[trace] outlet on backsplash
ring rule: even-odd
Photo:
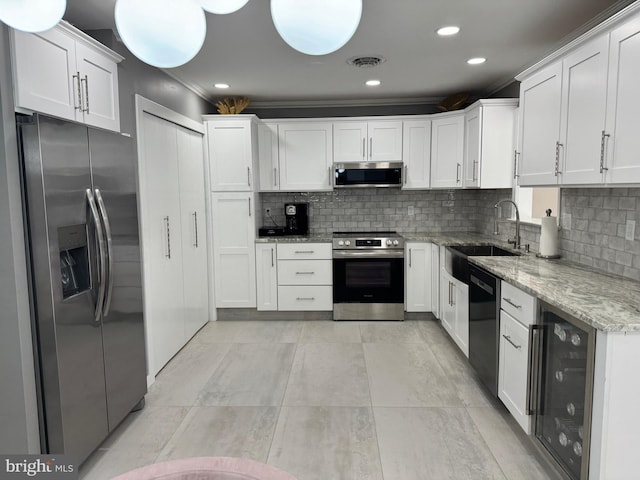
[[[635,238],[635,228],[636,222],[633,220],[627,220],[626,222],[625,239],[629,241],[633,241]]]

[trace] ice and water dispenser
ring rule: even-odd
[[[87,233],[86,224],[67,226],[58,228],[58,239],[63,299],[65,299],[91,289]]]

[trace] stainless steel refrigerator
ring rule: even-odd
[[[134,142],[125,136],[39,115],[18,118],[23,168],[25,211],[30,259],[32,312],[37,359],[42,452],[72,455],[81,463],[123,419],[134,407],[142,405],[146,389],[146,364],[136,190],[136,166]]]

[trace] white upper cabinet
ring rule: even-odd
[[[431,120],[425,119],[419,120],[408,120],[403,122],[403,160],[404,164],[403,185],[402,189],[426,189],[430,187],[431,151]]]
[[[431,156],[431,188],[457,188],[462,187],[464,150],[464,112],[434,115],[432,119]]]
[[[523,186],[536,185],[554,185],[558,183],[558,176],[560,169],[560,119],[562,80],[562,62],[557,62],[544,68],[535,74],[523,80],[520,86],[520,146],[519,184]]]
[[[630,7],[634,14],[626,12],[613,17],[553,55],[548,64],[517,76],[521,81],[520,114],[520,147],[519,184],[527,186],[560,184],[565,186],[615,184],[635,184],[640,182],[640,138],[637,133],[637,112],[640,105],[636,92],[636,85],[640,76],[640,15],[637,7]]]
[[[14,92],[16,108],[43,113],[69,120],[81,122],[89,125],[116,131],[120,129],[118,81],[117,65],[123,58],[82,32],[63,21],[54,28],[44,32],[33,33],[11,30],[12,54],[14,77]]]
[[[638,130],[638,113],[640,109],[640,98],[637,92],[638,79],[640,79],[640,15],[636,14],[622,25],[612,31],[610,38],[609,69],[606,124],[605,130],[606,156],[603,161],[606,182],[613,184],[640,182],[640,138]]]
[[[205,121],[210,169],[210,190],[215,191],[253,191],[254,185],[255,164],[257,153],[257,134],[256,117],[252,115],[208,115],[202,117]]]
[[[264,192],[273,191],[278,191],[280,183],[279,178],[280,174],[279,169],[279,156],[278,127],[277,123],[264,122],[258,125],[258,154],[259,176],[259,190]]]
[[[332,177],[333,173],[332,160],[332,124],[328,122],[293,122],[278,124],[278,142],[280,177],[280,191],[321,191],[332,190]]]
[[[465,110],[464,173],[464,188],[472,187],[492,189],[499,188],[511,188],[513,175],[514,137],[518,99],[496,99],[494,100],[480,100],[469,107]]]
[[[403,138],[402,131],[402,121],[396,120],[371,120],[367,121],[337,121],[333,123],[334,142],[333,159],[335,163],[372,161],[385,162],[402,161],[402,142]]]
[[[604,129],[607,98],[608,35],[598,37],[579,48],[563,59],[563,79],[560,127],[560,152],[562,160],[561,181],[562,185],[599,183],[603,182],[603,171],[600,164]]]

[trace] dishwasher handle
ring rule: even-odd
[[[469,277],[469,281],[489,294],[492,295],[494,294],[494,288],[481,280],[475,276],[471,273],[470,273]]]

